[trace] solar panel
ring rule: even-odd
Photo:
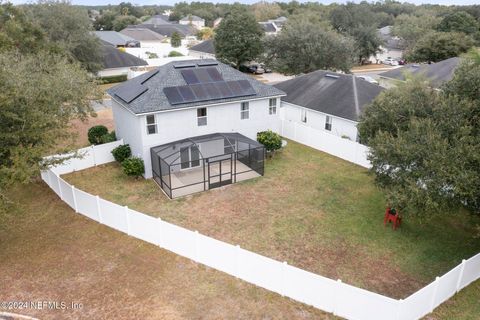
[[[145,86],[139,83],[133,83],[126,86],[124,85],[123,87],[118,90],[115,94],[127,103],[130,103],[142,94],[148,90],[148,87]]]
[[[146,82],[160,71],[158,69],[153,72],[146,78],[140,83],[143,84]]]
[[[242,95],[243,91],[239,84],[238,85],[238,81],[229,81],[228,84],[231,90],[234,95]]]
[[[212,82],[212,80],[206,69],[195,69],[194,71],[196,75],[200,82],[201,83],[207,83]]]
[[[184,101],[177,88],[178,87],[168,87],[163,89],[164,93],[169,101],[172,105],[183,103],[184,103]]]
[[[252,95],[256,93],[255,91],[248,80],[237,80],[237,81],[240,86],[242,90],[242,94],[245,95]]]
[[[227,83],[225,82],[218,82],[214,84],[220,92],[221,94],[221,98],[228,98],[233,97],[235,96],[230,89]]]
[[[205,60],[207,61],[198,62],[197,64],[199,67],[204,66],[209,66],[218,65],[218,62],[214,61],[213,61]]]
[[[196,67],[196,64],[192,63],[178,63],[173,65],[175,69],[184,68],[192,68]]]
[[[206,70],[213,82],[222,81],[223,81],[223,78],[216,68],[207,68],[204,70]]]
[[[214,85],[214,83],[209,83],[203,85],[207,93],[212,100],[218,99],[221,97],[221,93],[220,92]]]
[[[196,84],[201,82],[196,75],[194,69],[187,69],[185,70],[181,70],[181,73],[183,77],[187,84]]]
[[[177,88],[185,103],[186,102],[192,102],[197,100],[195,95],[191,89],[190,86],[179,86]]]
[[[194,85],[190,86],[192,90],[196,96],[198,100],[196,101],[203,101],[211,99],[207,91],[205,90],[204,85],[200,84],[196,85]]]

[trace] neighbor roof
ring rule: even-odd
[[[101,42],[103,43],[102,49],[103,59],[102,65],[103,64],[104,69],[119,68],[125,67],[140,66],[144,66],[149,64],[145,61],[137,57],[122,51],[111,45],[105,42]]]
[[[158,25],[167,24],[171,24],[170,20],[169,22],[169,17],[165,15],[155,15],[142,23],[144,24],[149,24]]]
[[[410,73],[414,75],[421,75],[427,78],[430,83],[431,87],[440,87],[444,83],[452,79],[454,72],[456,68],[459,64],[461,60],[457,57],[453,57],[445,60],[440,61],[436,63],[430,64],[409,64],[402,67],[391,70],[380,74],[381,77],[386,78],[395,79],[403,81],[405,80],[405,74]]]
[[[197,32],[195,30],[191,25],[171,24],[163,24],[159,25],[149,24],[144,23],[137,25],[129,25],[128,28],[146,28],[159,34],[167,37],[171,37],[174,32],[179,33],[182,37],[193,35]]]
[[[121,29],[120,33],[127,36],[139,41],[162,41],[165,37],[147,28],[126,28],[122,30]]]
[[[274,25],[273,23],[269,22],[260,22],[259,24],[261,25],[264,30],[264,32],[276,32],[277,30]]]
[[[136,40],[128,36],[115,31],[94,31],[94,34],[101,40],[115,46],[124,46],[126,45],[128,41],[132,41]]]
[[[210,39],[199,43],[199,44],[196,45],[191,47],[189,50],[193,51],[206,53],[215,55],[215,50],[214,43],[212,39]]]
[[[282,101],[288,102],[296,105],[354,121],[358,121],[360,115],[368,104],[383,90],[383,88],[351,75],[335,73],[328,71],[319,70],[308,74],[291,79],[275,85],[279,89],[285,92],[288,96],[282,97]]]
[[[116,101],[135,114],[140,114],[168,110],[235,101],[259,98],[264,98],[278,96],[284,96],[284,92],[272,86],[264,84],[241,72],[227,65],[211,59],[199,59],[179,62],[171,62],[156,69],[129,80],[126,82],[111,88],[107,91],[112,97]],[[199,64],[211,64],[209,67],[215,68],[223,78],[222,82],[227,81],[246,80],[253,89],[254,94],[248,96],[201,101],[177,104],[172,105],[164,92],[165,88],[180,86],[186,86],[187,83],[180,72],[189,68],[178,68],[178,66],[198,65]],[[133,95],[135,97],[128,103],[119,96]],[[136,91],[140,94],[136,95],[132,91]],[[193,67],[196,69],[205,67]]]
[[[183,17],[180,21],[198,21],[200,22],[205,20],[200,17],[194,15],[190,15],[188,16]]]

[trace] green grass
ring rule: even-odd
[[[152,180],[137,180],[126,177],[116,163],[67,175],[66,179],[79,188],[115,202],[214,237],[226,241],[325,276],[336,279],[396,298],[404,298],[467,258],[480,251],[480,240],[473,238],[480,219],[463,211],[435,214],[427,218],[405,217],[401,228],[397,232],[383,226],[383,216],[385,208],[384,195],[373,185],[373,178],[365,169],[305,146],[289,141],[288,146],[266,162],[266,173],[263,177],[176,200],[168,200]]]

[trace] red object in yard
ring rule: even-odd
[[[397,211],[392,211],[390,207],[387,207],[386,210],[384,220],[384,225],[386,226],[387,223],[392,222],[392,227],[394,231],[395,229],[401,225],[401,221],[402,219],[399,212]]]

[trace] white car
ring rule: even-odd
[[[383,62],[384,64],[394,66],[398,66],[399,64],[397,60],[390,58],[389,58],[384,61]]]
[[[357,76],[357,77],[366,81],[373,84],[377,84],[378,86],[379,82],[373,78],[369,76]]]

